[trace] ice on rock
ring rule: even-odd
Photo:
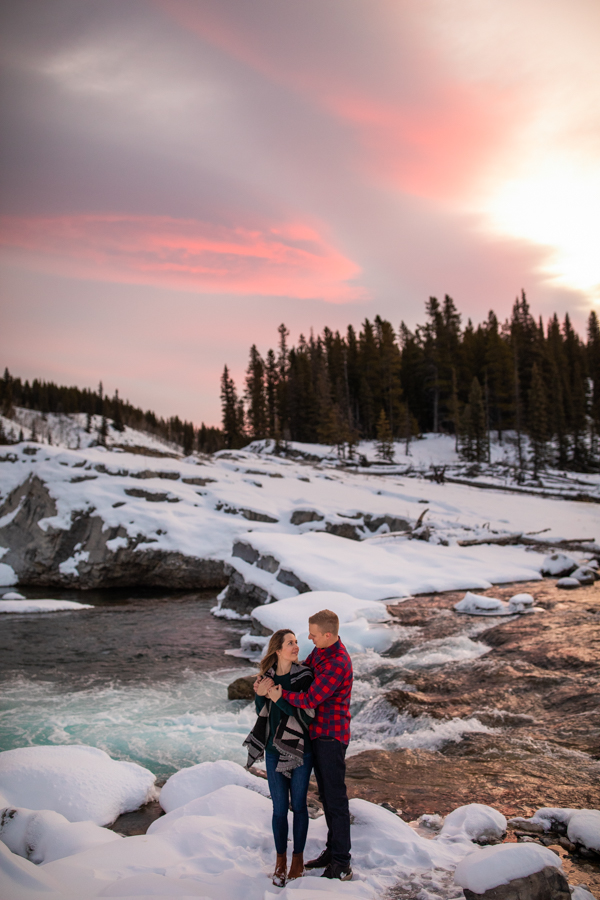
[[[72,611],[84,609],[92,609],[93,605],[81,603],[74,601],[51,599],[28,600],[24,598],[20,599],[15,599],[9,595],[5,595],[0,601],[0,613],[12,613],[16,614],[37,613],[43,613],[61,611]]]
[[[53,811],[47,810],[36,811],[28,809],[6,807],[0,814],[0,839],[12,852],[37,864],[45,863],[79,853],[97,845],[123,839],[119,835],[90,821],[86,822],[70,822],[63,816]]]
[[[512,613],[509,609],[509,605],[500,599],[481,596],[468,591],[462,600],[454,604],[454,609],[458,612],[463,614],[489,616],[508,615]]]
[[[251,790],[265,797],[270,797],[267,781],[252,774],[236,763],[228,760],[219,760],[214,762],[204,762],[194,766],[180,770],[170,777],[162,789],[160,796],[160,803],[165,812],[170,812],[227,785],[235,785]]]
[[[17,600],[25,600],[26,598],[21,594],[15,591],[10,591],[2,595],[1,599],[6,601]]]
[[[9,806],[37,810],[52,810],[62,815],[70,822],[85,822],[89,820],[98,825],[110,824],[123,813],[135,810],[155,796],[155,776],[148,770],[134,763],[116,761],[100,749],[82,745],[34,746],[0,752],[0,791]]]
[[[561,869],[561,858],[549,849],[534,843],[512,843],[487,847],[469,854],[460,861],[455,872],[455,884],[479,894],[519,878],[523,878],[541,871],[549,866]]]
[[[441,831],[441,838],[449,840],[465,839],[478,843],[489,843],[502,841],[506,833],[507,821],[503,814],[488,805],[473,803],[454,809],[445,819]]]
[[[393,629],[382,624],[391,619],[384,604],[377,601],[361,600],[346,593],[331,591],[313,591],[255,608],[251,614],[262,626],[274,632],[281,628],[290,628],[298,637],[302,656],[306,655],[312,648],[308,641],[308,618],[319,610],[329,609],[335,612],[340,620],[340,638],[350,652],[362,652],[370,648],[381,653],[391,646],[396,635]]]

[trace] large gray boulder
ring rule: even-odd
[[[153,586],[177,589],[198,589],[221,588],[227,584],[224,563],[219,560],[202,559],[162,550],[135,550],[139,542],[146,541],[145,537],[131,538],[121,526],[105,528],[104,520],[92,511],[72,512],[69,528],[40,528],[38,523],[43,519],[57,515],[56,505],[45,484],[36,475],[31,475],[26,481],[11,492],[0,509],[0,517],[6,520],[0,531],[0,547],[8,549],[1,560],[13,568],[20,584],[88,589],[107,587]],[[106,544],[115,538],[123,538],[127,544],[113,551]]]
[[[464,887],[465,900],[571,900],[571,894],[566,877],[557,869],[553,867],[546,867],[540,871],[527,876],[514,879],[507,884],[500,885],[481,893],[476,893]]]

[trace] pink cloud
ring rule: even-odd
[[[163,216],[99,215],[88,214],[56,217],[0,217],[0,245],[43,269],[72,276],[138,284],[148,284],[196,292],[315,298],[330,302],[350,302],[366,298],[364,291],[351,283],[360,273],[359,267],[330,244],[311,226],[299,222],[261,229],[221,226],[200,221]]]

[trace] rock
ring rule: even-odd
[[[385,524],[387,524],[390,532],[408,532],[412,530],[411,524],[406,520],[395,516],[387,515],[376,517],[366,514],[364,518],[365,525],[371,532],[375,532]]]
[[[233,546],[232,555],[234,557],[240,558],[251,565],[255,563],[259,557],[258,551],[248,543],[241,541],[236,541]]]
[[[270,555],[260,556],[256,563],[257,567],[272,574],[274,574],[279,568],[280,564],[277,559]]]
[[[464,887],[465,900],[571,900],[571,894],[566,877],[554,867],[546,867],[541,871],[525,877],[514,879],[508,883],[488,890],[483,893],[476,893]]]
[[[290,518],[291,525],[299,525],[315,521],[322,521],[325,517],[314,510],[294,510]]]
[[[254,694],[253,686],[256,676],[252,675],[250,676],[244,676],[237,679],[228,686],[228,700],[253,700],[255,695]]]
[[[593,568],[586,566],[581,566],[574,571],[570,577],[578,580],[580,584],[587,584],[585,585],[593,584],[598,576],[596,572]]]
[[[577,579],[573,577],[561,577],[556,583],[556,587],[564,589],[575,589],[581,586],[581,582]]]
[[[277,581],[294,588],[300,593],[305,593],[311,591],[310,585],[308,585],[295,575],[293,571],[285,569],[281,569],[277,576]]]
[[[230,565],[225,566],[226,571],[230,576],[228,585],[221,607],[231,609],[242,615],[247,615],[255,608],[268,602],[269,598],[269,594],[262,588],[246,581],[242,575]]]
[[[342,523],[327,523],[325,527],[326,532],[340,537],[356,541],[360,540],[361,535],[356,526],[347,522]]]
[[[568,575],[578,567],[576,560],[562,553],[556,552],[545,558],[541,570],[541,574],[549,576],[559,577]]]
[[[56,506],[45,485],[37,476],[33,475],[10,494],[0,510],[0,518],[8,513],[16,514],[0,531],[0,546],[9,548],[2,560],[14,569],[20,584],[50,587],[74,587],[85,589],[110,587],[151,586],[179,589],[223,588],[227,583],[224,563],[219,560],[209,560],[161,550],[136,551],[139,540],[129,538],[122,527],[106,527],[102,518],[89,512],[73,513],[70,529],[39,528],[37,524],[41,519],[56,516]],[[106,544],[118,537],[124,538],[128,544],[113,551]]]

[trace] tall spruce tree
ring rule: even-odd
[[[265,364],[255,344],[251,346],[250,357],[246,377],[246,390],[245,394],[247,405],[246,412],[250,433],[253,439],[261,439],[267,436],[268,428],[266,391],[265,386]]]
[[[225,446],[229,449],[236,449],[243,445],[244,439],[244,417],[243,402],[238,397],[236,387],[227,367],[225,364],[221,380],[221,391],[222,421]]]
[[[394,458],[394,444],[392,432],[386,415],[383,407],[380,412],[377,425],[376,455],[378,459],[389,462],[392,462]]]
[[[481,386],[476,376],[472,381],[469,396],[469,401],[464,411],[462,426],[461,454],[466,460],[481,463],[487,458],[487,441],[485,411]]]
[[[540,469],[544,467],[546,463],[547,454],[548,424],[546,394],[545,387],[538,366],[534,363],[528,401],[529,414],[528,419],[528,428],[534,477],[537,478]]]

